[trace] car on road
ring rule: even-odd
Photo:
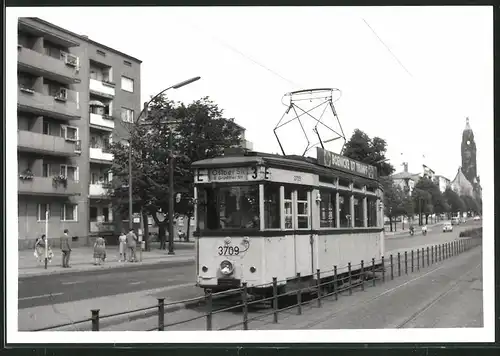
[[[451,225],[459,225],[460,223],[460,218],[458,217],[453,217],[451,220]]]
[[[481,217],[477,215],[478,216],[476,216],[472,219],[475,221],[480,221],[481,219]]]
[[[453,227],[451,222],[448,222],[443,225],[443,230],[444,234],[446,232],[451,232],[453,231]]]

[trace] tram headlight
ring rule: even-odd
[[[220,270],[222,274],[226,275],[230,275],[232,274],[234,270],[234,266],[233,265],[230,261],[226,260],[225,260],[221,262],[220,266]]]

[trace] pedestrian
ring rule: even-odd
[[[65,268],[70,268],[69,262],[70,258],[71,250],[71,241],[69,237],[69,233],[68,229],[64,229],[64,233],[62,237],[60,239],[60,247],[62,254],[62,267]]]
[[[136,252],[135,254],[136,248],[136,244],[138,239],[132,227],[126,237],[127,239],[127,246],[129,250],[129,262],[137,262],[136,257]]]
[[[94,261],[94,265],[101,265],[101,263],[105,261],[106,257],[105,242],[104,238],[100,237],[97,237],[97,238],[94,245],[94,255],[93,253]]]
[[[45,235],[44,233],[41,237],[37,238],[36,242],[35,243],[35,249],[34,254],[35,258],[37,258],[38,262],[42,262],[45,258],[45,247],[47,243],[47,250],[48,248],[47,255],[49,264],[50,263],[52,259],[53,255],[50,245],[47,240]]]
[[[125,262],[126,260],[126,254],[127,242],[127,238],[125,233],[123,229],[122,232],[119,237],[119,253],[120,255],[119,262]]]

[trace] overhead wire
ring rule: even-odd
[[[212,38],[214,41],[236,53],[256,65],[264,69],[272,74],[294,86],[299,87],[303,87],[299,84],[285,77],[269,67],[254,59],[240,50],[231,45],[212,34],[208,32],[208,36]],[[193,28],[207,36],[207,29],[202,30],[197,26],[192,24],[188,24]]]

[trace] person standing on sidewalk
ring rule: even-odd
[[[126,260],[127,237],[126,236],[124,231],[122,229],[122,232],[119,237],[119,252],[120,256],[119,258],[119,262],[125,262]]]
[[[34,254],[40,264],[43,261],[45,257],[45,247],[47,244],[47,250],[48,262],[51,262],[53,255],[50,245],[49,245],[45,235],[44,233],[41,237],[36,240],[35,245],[35,252]]]
[[[97,237],[97,238],[94,245],[94,255],[93,253],[94,261],[94,265],[101,265],[101,263],[105,261],[106,255],[105,246],[105,242],[104,238],[100,237]]]
[[[62,254],[62,267],[65,268],[70,268],[69,263],[71,251],[71,246],[70,239],[68,233],[69,233],[68,229],[64,229],[64,233],[62,237],[60,239],[60,247]]]
[[[133,229],[130,229],[129,232],[126,237],[127,239],[127,246],[129,250],[129,262],[137,262],[135,250],[136,250],[136,243],[138,239]]]

